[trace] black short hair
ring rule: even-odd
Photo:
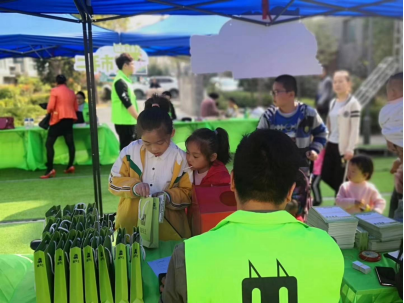
[[[215,100],[219,99],[219,94],[215,93],[211,93],[208,95],[211,99]]]
[[[171,98],[172,96],[170,92],[168,91],[164,91],[162,94],[162,96],[167,96]]]
[[[86,99],[86,97],[84,93],[85,92],[80,91],[76,93],[76,95],[80,95],[84,98],[82,99]]]
[[[170,109],[170,101],[162,96],[155,95],[147,100],[146,99],[145,105],[145,109],[150,109],[154,107],[158,107],[163,110],[169,113]]]
[[[235,104],[237,105],[237,103],[235,99],[236,98],[230,97],[229,96],[228,101],[230,101]]]
[[[126,53],[122,53],[122,54],[118,56],[115,60],[117,66],[119,70],[122,70],[124,64],[129,63],[131,63],[133,60],[132,56],[130,54]]]
[[[358,167],[362,174],[366,174],[368,175],[367,180],[370,180],[372,176],[374,171],[374,167],[373,162],[371,158],[365,155],[360,155],[353,157],[350,161],[350,163]]]
[[[149,108],[140,113],[137,120],[136,131],[137,136],[140,138],[145,131],[161,130],[167,135],[173,133],[173,123],[167,111],[155,106],[156,107]]]
[[[397,73],[390,77],[390,80],[399,80],[403,81],[403,72],[399,72],[401,73]]]
[[[56,76],[56,83],[59,85],[66,84],[67,82],[67,78],[62,74],[60,74]]]
[[[296,144],[284,133],[274,130],[257,130],[249,135],[244,137],[238,147],[235,155],[233,172],[235,185],[241,204],[251,200],[268,203],[282,204],[291,188],[296,181],[298,173],[300,161],[300,156]]]
[[[290,75],[280,75],[282,76],[278,76],[275,80],[275,82],[282,84],[284,88],[287,92],[294,92],[297,97],[297,83],[296,78]]]
[[[215,152],[217,155],[217,159],[224,164],[227,164],[231,159],[228,133],[222,128],[217,128],[216,130],[212,130],[207,128],[202,128],[197,130],[186,140],[185,144],[187,145],[191,142],[195,142],[198,144],[202,154],[205,156],[209,162],[211,157]]]

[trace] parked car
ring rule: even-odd
[[[169,91],[171,94],[173,99],[178,98],[179,94],[178,82],[176,78],[168,76],[152,76],[154,77],[150,77],[149,82],[153,79],[156,79],[159,84],[160,84],[161,88],[161,90],[165,91]]]
[[[224,92],[239,91],[243,89],[239,87],[239,81],[232,78],[226,77],[214,77],[210,79],[210,82],[214,84],[217,89]]]

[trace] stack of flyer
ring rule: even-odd
[[[348,213],[341,208],[336,206],[332,206],[330,207],[314,207],[310,209],[307,220],[307,224],[311,226],[319,228],[325,230],[328,234],[334,238],[341,249],[350,249],[354,247],[355,239],[355,235],[358,223],[358,220],[353,216]]]
[[[386,217],[376,212],[369,212],[355,215],[359,221],[359,225],[369,233],[368,249],[379,252],[384,252],[391,251],[399,249],[403,236],[403,224],[396,221],[392,219]]]

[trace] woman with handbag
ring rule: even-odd
[[[360,119],[361,106],[359,102],[351,93],[352,84],[350,74],[346,71],[338,71],[334,74],[333,87],[336,97],[330,104],[330,109],[328,114],[327,125],[329,132],[328,142],[325,151],[324,159],[321,176],[322,180],[330,186],[335,192],[336,196],[341,185],[345,180],[347,164],[354,156],[354,149],[359,137]]]
[[[45,175],[41,176],[41,179],[47,179],[56,175],[56,171],[53,167],[54,153],[54,144],[59,136],[63,136],[68,147],[69,153],[69,162],[65,171],[65,173],[74,173],[75,167],[73,166],[75,154],[75,148],[73,136],[73,125],[77,118],[78,105],[75,93],[66,86],[67,78],[63,75],[58,75],[56,78],[57,87],[52,89],[47,109],[48,113],[51,115],[48,135],[46,143],[47,155],[47,170]]]

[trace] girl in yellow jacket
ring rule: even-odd
[[[189,238],[191,235],[185,212],[185,208],[191,204],[192,179],[192,172],[188,167],[185,153],[176,146],[171,140],[175,133],[171,119],[164,107],[155,106],[144,111],[140,114],[137,121],[136,132],[141,139],[133,142],[122,150],[118,159],[113,166],[109,180],[109,191],[113,194],[120,197],[116,219],[115,228],[124,228],[128,231],[132,231],[134,226],[137,226],[139,201],[141,197],[165,195],[166,204],[164,224],[160,224],[160,240],[177,240],[181,238]],[[158,100],[160,104],[163,100]]]

